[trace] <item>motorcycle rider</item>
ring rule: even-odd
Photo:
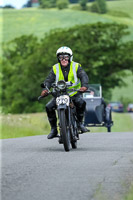
[[[78,89],[81,91],[79,92],[71,92],[70,96],[71,96],[74,103],[76,107],[77,115],[78,120],[79,122],[78,126],[82,133],[88,131],[88,129],[87,128],[83,126],[82,122],[84,114],[86,103],[83,99],[81,93],[86,91],[88,88],[88,77],[84,70],[82,68],[80,64],[72,61],[73,59],[73,55],[72,51],[69,47],[63,46],[58,49],[56,53],[57,59],[58,59],[58,63],[53,66],[49,74],[44,82],[46,86],[50,89],[52,83],[57,82],[60,80],[71,81],[73,84],[72,88]],[[57,128],[57,121],[55,109],[56,109],[56,99],[52,97],[52,100],[48,102],[46,106],[46,110],[49,122],[51,127],[51,131],[49,135],[46,137],[49,139],[56,137],[58,133]],[[41,92],[41,96],[47,97],[46,96],[48,95],[48,91],[49,90],[45,89]]]

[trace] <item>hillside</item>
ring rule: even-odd
[[[24,34],[33,34],[39,37],[39,38],[43,37],[45,32],[46,33],[48,32],[52,29],[61,28],[68,28],[78,24],[94,23],[99,21],[102,22],[115,22],[127,24],[131,33],[129,38],[127,39],[133,39],[133,1],[131,0],[123,0],[119,1],[111,1],[107,2],[108,12],[106,15],[101,15],[87,11],[74,10],[72,4],[69,9],[62,10],[52,9],[47,9],[27,8],[19,10],[9,9],[5,9],[2,13],[2,9],[0,9],[0,23],[3,27],[3,32],[0,36],[1,38],[3,35],[3,41],[6,42],[11,40],[16,37],[18,37]],[[88,6],[92,5],[88,2]]]
[[[16,37],[18,37],[24,34],[33,34],[39,37],[43,37],[44,33],[48,32],[52,29],[61,28],[68,28],[78,24],[94,23],[98,21],[105,22],[111,22],[112,20],[104,18],[103,16],[98,17],[98,15],[91,13],[79,11],[75,11],[68,9],[59,11],[56,9],[44,9],[46,10],[41,9],[29,8],[31,9],[26,8],[28,9],[14,10],[4,10],[3,15],[4,22],[3,23],[3,39],[5,42],[10,40]]]
[[[125,15],[129,16],[129,18],[133,19],[133,11],[132,13],[133,9],[133,1],[131,0],[119,0],[117,1],[109,1],[107,2],[108,10],[113,11],[111,12],[117,11],[115,12],[122,13],[123,11],[123,15],[125,12]],[[122,14],[121,15],[122,17]],[[133,25],[133,22],[132,23]]]
[[[44,37],[44,34],[48,32],[53,29],[64,28],[68,28],[78,24],[95,23],[99,21],[102,22],[114,22],[127,24],[129,27],[130,35],[125,40],[133,40],[133,0],[119,0],[117,1],[108,1],[107,4],[108,9],[108,13],[104,15],[101,15],[87,11],[74,10],[76,9],[72,8],[76,5],[71,5],[69,9],[62,10],[52,9],[47,9],[27,8],[19,10],[11,9],[6,9],[4,10],[0,9],[0,26],[2,31],[0,34],[0,41],[6,42],[11,40],[22,35],[33,34],[40,38]],[[133,100],[133,96],[131,90],[133,85],[131,72],[128,78],[123,79],[128,83],[128,87],[124,87],[120,89],[116,87],[113,93],[112,100],[119,100],[123,95]],[[92,4],[88,3],[88,7]]]

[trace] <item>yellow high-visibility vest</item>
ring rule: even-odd
[[[69,88],[69,89],[73,88],[78,89],[80,89],[81,85],[80,78],[79,80],[77,76],[77,72],[79,64],[80,63],[73,62],[73,60],[70,64],[70,68],[68,76],[68,82],[72,82],[74,84],[70,87]],[[56,83],[61,80],[64,80],[63,72],[62,72],[60,63],[58,63],[54,65],[53,68],[54,73],[56,76]],[[77,91],[75,92],[69,92],[70,96],[72,96],[76,94],[77,92]]]

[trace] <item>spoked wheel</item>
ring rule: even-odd
[[[60,123],[62,138],[63,142],[65,151],[69,151],[70,149],[70,131],[68,125],[68,121],[65,114],[65,110],[60,110]]]

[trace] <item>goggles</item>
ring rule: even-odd
[[[63,60],[67,61],[71,58],[70,57],[69,55],[59,55],[58,58],[61,62]]]

